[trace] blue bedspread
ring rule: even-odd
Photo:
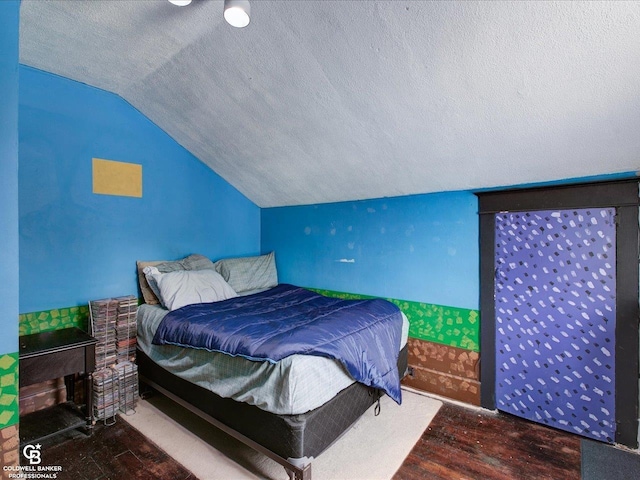
[[[384,390],[397,404],[402,402],[397,364],[402,326],[402,317],[398,307],[383,299],[359,300],[343,300],[323,296],[306,289],[286,284],[282,284],[264,292],[219,302],[189,305],[168,313],[159,325],[153,340],[153,344],[169,344],[237,355],[253,360],[276,362],[293,354],[317,355],[339,360],[356,381]]]

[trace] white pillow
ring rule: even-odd
[[[151,287],[159,293],[158,297],[163,305],[170,310],[174,310],[190,304],[215,302],[239,296],[220,275],[213,269],[195,270],[183,270],[165,273],[160,273],[156,267],[147,267],[144,272]]]

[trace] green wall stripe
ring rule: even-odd
[[[474,351],[479,351],[479,311],[433,304],[387,298],[387,300],[397,305],[406,316],[410,324],[409,333],[410,337]],[[371,296],[320,289],[310,289],[326,296],[347,299],[359,299],[376,298]]]
[[[28,313],[19,315],[19,335],[26,335],[65,328],[72,327],[77,327],[86,331],[88,327],[89,310],[88,305],[80,306]]]
[[[410,323],[409,336],[415,338],[474,351],[479,351],[479,311],[419,302],[387,298],[387,300],[398,306],[406,315]],[[88,306],[79,306],[24,314],[20,314],[20,335],[24,335],[74,326],[87,331],[88,325],[89,311]],[[347,299],[364,299],[377,297],[322,289],[310,289],[326,296]]]
[[[18,370],[19,361],[18,363],[19,353],[8,354],[0,355],[0,429],[16,424],[19,420],[19,401],[18,397],[19,389]]]

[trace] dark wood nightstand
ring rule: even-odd
[[[21,417],[19,430],[21,444],[28,444],[41,441],[63,432],[85,426],[91,433],[92,421],[92,374],[95,368],[95,347],[97,340],[78,328],[73,327],[20,337],[19,363],[19,383],[21,387],[57,378],[64,377],[67,388],[67,402],[43,410],[37,411]],[[73,403],[74,393],[74,374],[83,374],[84,396],[86,404],[84,413]]]

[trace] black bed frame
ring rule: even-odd
[[[234,438],[282,465],[293,480],[311,480],[311,462],[352,426],[381,396],[383,392],[356,382],[342,391],[327,403],[307,413],[298,415],[279,415],[262,410],[255,406],[221,397],[206,389],[180,378],[158,365],[138,348],[137,359],[140,382],[153,388]],[[399,352],[398,369],[401,379],[407,370],[407,346]]]

